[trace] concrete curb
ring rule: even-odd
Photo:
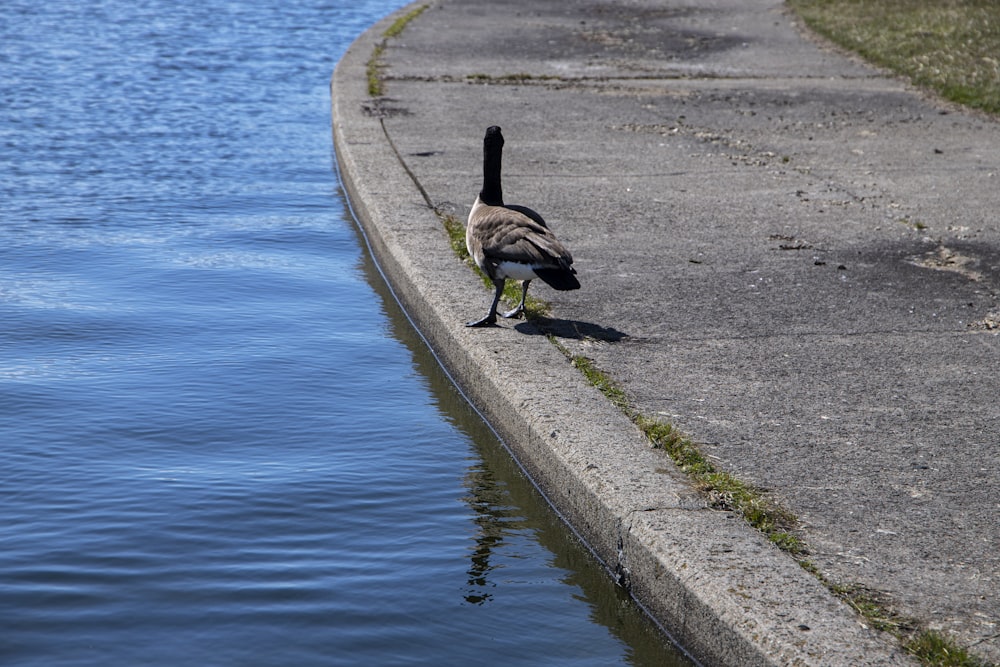
[[[498,432],[555,508],[683,648],[707,665],[891,665],[914,664],[891,641],[864,626],[858,616],[790,558],[733,515],[709,509],[664,453],[651,449],[636,427],[581,376],[552,344],[525,325],[469,331],[461,323],[483,309],[488,297],[477,278],[452,255],[443,226],[393,147],[367,94],[366,63],[387,27],[412,5],[376,24],[353,44],[337,66],[331,83],[333,134],[343,185],[380,266],[400,302],[451,375]]]

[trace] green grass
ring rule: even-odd
[[[796,524],[795,517],[772,501],[760,490],[739,480],[730,474],[719,470],[701,453],[697,446],[669,423],[643,415],[631,405],[624,390],[588,358],[580,355],[574,355],[553,336],[549,339],[567,356],[575,367],[620,410],[633,421],[653,446],[666,452],[674,462],[708,497],[713,508],[737,512],[752,526],[763,533],[771,542],[792,555],[801,555],[807,551],[803,542],[792,532]]]
[[[517,73],[510,73],[497,76],[481,73],[470,74],[466,76],[466,81],[481,83],[506,84],[513,84],[531,82],[561,80],[563,78],[553,75],[538,75],[522,72]]]
[[[572,363],[587,379],[591,384],[597,388],[619,409],[631,417],[634,414],[624,390],[606,374],[595,366],[592,360],[586,357],[572,355],[567,348],[560,343],[555,338],[550,336],[550,341],[568,357]]]
[[[988,667],[986,663],[954,643],[950,638],[939,632],[920,628],[917,620],[902,616],[879,594],[862,586],[850,585],[832,584],[819,574],[813,573],[836,595],[844,601],[866,620],[871,627],[891,634],[899,639],[904,650],[929,667]]]
[[[465,239],[465,224],[460,220],[451,215],[440,215],[441,219],[449,238],[449,243],[452,250],[456,255],[466,263],[472,265],[472,260],[468,252]]]
[[[917,633],[912,639],[904,643],[904,648],[926,665],[933,667],[986,667],[987,664],[964,649],[957,647],[945,637],[935,631],[925,631]]]
[[[366,70],[368,86],[368,93],[370,97],[381,97],[384,91],[384,86],[381,73],[383,66],[381,63],[381,57],[385,49],[385,40],[374,47],[373,52],[366,65]]]
[[[831,591],[850,606],[867,621],[870,626],[881,631],[889,632],[900,638],[906,637],[916,632],[917,626],[916,622],[900,615],[878,593],[863,586],[852,584],[848,585],[831,583],[818,576]]]
[[[995,0],[786,0],[812,30],[878,65],[888,68],[908,78],[916,85],[933,91],[949,100],[994,114],[1000,114],[1000,3]]]
[[[421,5],[395,20],[383,34],[385,38],[390,39],[399,36],[410,22],[416,18],[423,12],[429,8],[429,5]]]
[[[373,52],[366,65],[366,71],[368,87],[368,93],[370,97],[381,97],[384,93],[384,78],[381,73],[385,66],[381,61],[388,43],[388,40],[399,36],[405,29],[407,25],[429,7],[429,5],[422,5],[399,17],[383,32],[383,39],[374,47]]]

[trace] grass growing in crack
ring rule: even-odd
[[[885,631],[901,638],[916,631],[916,624],[913,620],[902,617],[875,592],[861,585],[852,585],[834,584],[820,577],[827,588],[851,607],[867,621],[871,627],[881,631]]]
[[[582,356],[572,356],[567,349],[550,336],[550,340],[565,354],[569,357],[574,367],[581,371],[591,384],[597,388],[618,408],[627,414],[631,412],[628,400],[623,390],[604,373],[597,368],[590,359]]]
[[[635,413],[632,418],[653,445],[667,452],[675,462],[709,497],[714,507],[737,512],[753,527],[765,535],[770,541],[783,550],[793,555],[800,555],[806,552],[805,544],[791,532],[796,524],[794,516],[771,501],[758,489],[715,467],[699,450],[695,444],[669,424],[657,419],[652,419]]]
[[[916,634],[913,638],[904,643],[904,648],[927,665],[934,667],[986,667],[986,663],[974,656],[964,649],[957,647],[945,637],[935,631],[925,631]]]
[[[508,84],[524,83],[534,81],[543,81],[562,80],[562,77],[551,75],[538,75],[522,72],[520,73],[512,73],[500,75],[492,75],[480,73],[471,74],[466,76],[466,81],[481,83]]]
[[[429,5],[422,5],[415,8],[406,14],[398,18],[388,27],[382,35],[386,38],[393,38],[399,36],[410,22],[419,16],[423,12],[429,8]]]
[[[464,223],[458,219],[451,215],[439,215],[441,219],[449,238],[449,243],[452,250],[456,255],[466,263],[471,264],[472,261],[467,249],[465,238],[466,232]]]
[[[881,0],[877,2],[862,0],[789,0],[789,4],[810,28],[834,42],[872,61],[907,77],[916,85],[933,90],[947,99],[995,114],[1000,113],[1000,6],[995,0],[967,0],[946,2],[941,0]]]
[[[465,239],[465,224],[452,215],[438,213],[448,236],[451,249],[465,264],[475,271],[487,288],[492,291],[494,287],[492,281],[479,269],[470,256],[467,249]],[[525,302],[524,318],[528,319],[547,317],[550,313],[550,305],[546,302],[528,295]],[[519,303],[521,295],[520,281],[507,280],[505,285],[503,295],[503,299],[512,306]]]
[[[382,71],[385,66],[381,63],[381,59],[384,54],[389,39],[399,36],[410,22],[417,17],[424,11],[429,8],[429,5],[421,5],[395,20],[383,33],[383,38],[374,48],[371,56],[366,64],[366,72],[369,97],[381,97],[384,92],[384,83],[382,75]]]
[[[383,41],[374,47],[373,52],[366,65],[366,71],[368,87],[368,93],[370,97],[379,97],[383,94],[384,90],[381,74],[381,70],[383,66],[380,62],[381,57],[385,49],[385,42]]]
[[[808,560],[799,562],[811,572],[833,593],[851,607],[875,629],[890,633],[900,641],[904,650],[929,667],[986,667],[986,663],[959,646],[941,633],[931,630],[920,630],[917,620],[900,615],[880,594],[863,586],[835,584],[827,581]]]
[[[763,533],[772,542],[791,555],[800,555],[806,552],[805,544],[791,532],[796,522],[795,517],[772,502],[759,490],[716,468],[699,450],[695,444],[668,423],[642,415],[632,407],[624,390],[588,358],[581,355],[574,355],[551,335],[549,340],[567,356],[575,367],[620,410],[633,421],[654,447],[664,450],[681,470],[710,498],[713,507],[738,512],[752,526]]]
[[[712,507],[737,512],[778,547],[797,558],[800,566],[814,576],[834,594],[850,606],[874,628],[891,634],[899,640],[905,650],[929,667],[987,667],[984,663],[937,632],[918,629],[917,622],[899,615],[878,593],[859,585],[835,584],[826,579],[811,560],[801,557],[808,553],[803,541],[792,532],[797,522],[796,517],[771,501],[759,490],[716,468],[699,450],[693,442],[668,423],[642,415],[631,405],[624,390],[587,357],[573,354],[551,334],[548,338],[606,398],[636,424],[652,445],[667,452],[676,464],[710,498]]]

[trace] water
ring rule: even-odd
[[[681,660],[556,519],[486,427],[454,390],[390,298],[366,254],[337,187],[330,146],[328,78],[340,54],[363,29],[401,3],[342,0],[173,3],[165,0],[106,0],[98,2],[5,0],[0,17],[0,532],[0,665],[127,665],[639,665],[682,664]]]

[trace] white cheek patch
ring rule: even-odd
[[[497,275],[516,280],[534,280],[538,277],[530,264],[508,261],[501,261],[497,267]]]

